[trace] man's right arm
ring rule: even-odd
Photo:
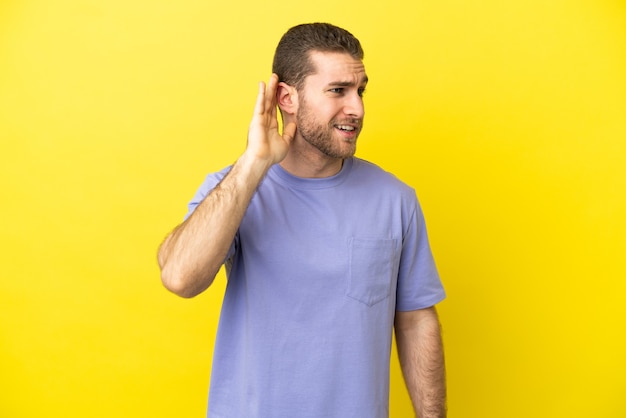
[[[224,261],[250,201],[255,193],[257,187],[272,165],[281,161],[286,155],[295,132],[295,125],[287,124],[281,136],[278,131],[276,100],[277,77],[273,74],[267,86],[261,83],[248,135],[248,145],[245,152],[237,161],[226,176],[206,197],[187,220],[173,230],[159,248],[158,257],[162,281],[166,288],[182,297],[192,297],[207,289],[211,284]]]

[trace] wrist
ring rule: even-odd
[[[255,175],[260,177],[264,176],[274,163],[271,158],[267,158],[261,157],[257,154],[247,149],[240,157],[237,161],[235,165],[239,167],[242,171],[247,173],[251,175]]]

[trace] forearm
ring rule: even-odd
[[[197,207],[193,214],[167,237],[159,249],[158,256],[162,281],[166,288],[183,297],[192,297],[202,292],[211,285],[225,258],[250,201],[258,185],[272,164],[245,153],[234,165],[230,171],[224,178]]]
[[[196,208],[193,214],[167,237],[159,249],[158,258],[163,283],[169,290],[183,297],[192,297],[200,293],[210,286],[223,263],[248,206],[258,186],[270,167],[284,159],[296,130],[295,123],[287,123],[281,136],[278,130],[277,111],[277,96],[278,77],[273,73],[267,86],[261,81],[248,134],[248,145],[245,152],[223,179]]]
[[[435,307],[413,312],[398,312],[396,316],[396,339],[399,357],[404,377],[416,414],[421,418],[446,418],[446,396],[445,363],[439,322]]]

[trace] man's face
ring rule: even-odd
[[[316,69],[315,73],[306,77],[304,84],[298,96],[298,110],[296,115],[297,131],[302,138],[324,155],[332,158],[345,159],[355,154],[357,139],[363,125],[364,109],[362,96],[367,82],[367,77],[364,66],[361,60],[355,59],[348,54],[342,53],[325,53],[314,51],[311,55],[311,59]]]

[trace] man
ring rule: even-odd
[[[431,254],[422,213],[413,190],[375,165],[353,157],[364,117],[363,94],[368,80],[359,41],[347,31],[328,24],[297,25],[284,35],[276,49],[272,76],[266,86],[261,82],[245,151],[232,167],[208,176],[190,204],[189,216],[164,240],[158,255],[164,285],[178,295],[191,298],[208,288],[224,262],[228,278],[214,354],[208,412],[210,418],[318,418],[329,417],[380,418],[388,416],[389,367],[392,333],[394,325],[403,373],[417,414],[422,418],[446,416],[444,364],[439,323],[434,305],[445,297]],[[284,121],[282,136],[278,130],[277,105]]]

